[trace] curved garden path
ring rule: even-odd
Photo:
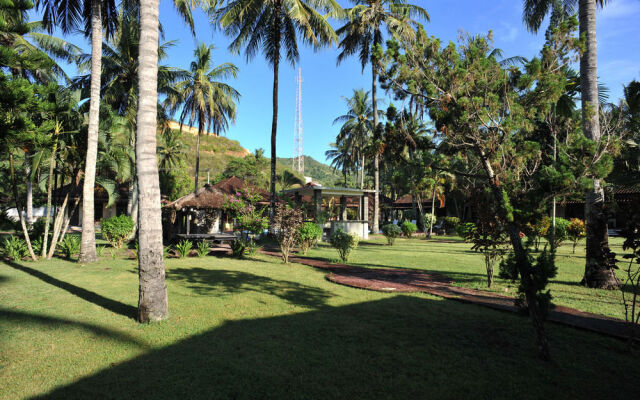
[[[489,292],[453,286],[453,280],[444,275],[409,269],[364,268],[340,264],[335,264],[319,259],[295,256],[290,256],[289,261],[328,271],[327,280],[339,284],[362,289],[386,292],[422,292],[453,300],[479,305],[503,311],[522,312],[514,304],[513,298]],[[548,320],[565,325],[596,332],[623,339],[627,339],[629,334],[629,325],[623,320],[612,318],[598,314],[590,313],[563,306],[556,306],[549,312]],[[271,250],[261,250],[263,254],[280,258],[280,252]]]

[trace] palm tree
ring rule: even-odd
[[[186,147],[182,141],[180,131],[174,130],[166,130],[162,135],[162,141],[157,150],[160,159],[159,162],[159,167],[161,171],[168,171],[181,166],[183,158],[186,153]]]
[[[185,79],[175,83],[173,91],[167,99],[167,104],[171,114],[182,108],[179,119],[181,125],[188,120],[188,125],[192,126],[197,122],[198,130],[196,149],[196,160],[194,186],[194,194],[198,190],[199,167],[199,155],[200,139],[205,130],[218,135],[228,127],[229,120],[235,121],[236,106],[235,102],[239,99],[240,95],[233,87],[217,80],[237,76],[238,69],[234,64],[226,63],[213,67],[212,57],[213,45],[200,44],[194,51],[194,61],[191,62],[190,71],[184,71]]]
[[[215,20],[223,29],[226,35],[234,37],[228,49],[237,53],[244,47],[247,60],[252,59],[261,47],[267,61],[273,68],[273,111],[271,133],[270,209],[270,217],[274,216],[276,186],[276,146],[278,103],[278,80],[280,60],[283,52],[287,60],[294,66],[299,58],[297,38],[298,32],[302,34],[303,40],[317,48],[337,41],[337,35],[327,20],[319,12],[326,12],[338,17],[342,10],[335,0],[229,0],[223,8],[211,14]]]
[[[66,35],[79,28],[80,23],[84,24],[85,35],[91,38],[92,57],[91,62],[91,88],[89,109],[88,136],[83,188],[82,227],[81,253],[78,261],[84,263],[97,261],[95,238],[94,215],[94,193],[98,140],[100,91],[101,63],[103,28],[107,37],[111,36],[115,30],[117,14],[115,0],[64,0],[60,1],[52,0],[35,0],[36,7],[44,9],[43,25],[51,32],[57,24]]]
[[[340,169],[343,175],[344,181],[344,186],[347,187],[347,177],[350,171],[354,170],[355,168],[348,145],[340,141],[336,143],[329,143],[330,149],[325,152],[325,156],[327,160],[331,160],[330,165],[334,171]]]
[[[371,61],[372,75],[372,86],[373,122],[374,129],[378,128],[377,91],[378,60],[383,42],[382,24],[391,36],[399,40],[411,40],[416,37],[414,28],[418,23],[412,18],[419,17],[429,21],[428,13],[421,7],[409,4],[406,0],[352,0],[355,6],[346,10],[348,21],[336,32],[341,38],[340,47],[342,51],[338,57],[338,63],[342,62],[346,57],[358,53],[363,71],[367,64]],[[374,153],[374,186],[375,190],[374,201],[373,232],[377,233],[379,229],[379,150]]]
[[[139,288],[138,321],[143,322],[158,321],[168,318],[169,314],[163,255],[161,211],[158,166],[156,150],[157,108],[158,101],[157,92],[159,24],[159,0],[140,0],[140,33],[138,82],[140,82],[138,101],[136,155],[136,170],[139,188],[139,231],[138,235],[139,245]]]
[[[582,125],[585,136],[593,141],[599,141],[601,137],[599,118],[599,95],[597,77],[596,13],[597,6],[603,7],[609,0],[523,0],[524,4],[523,19],[528,29],[533,32],[537,32],[548,12],[553,9],[563,6],[573,11],[578,4],[580,29],[580,36],[585,38],[585,48],[580,58],[580,79],[582,114]],[[610,289],[617,288],[619,284],[614,271],[615,265],[611,260],[608,243],[607,218],[604,209],[604,191],[600,179],[593,179],[593,188],[586,193],[585,214],[587,224],[585,272],[582,281],[587,287]]]
[[[353,96],[345,99],[348,109],[347,113],[336,118],[333,123],[343,123],[337,138],[337,142],[345,144],[349,149],[355,164],[359,166],[360,172],[360,188],[364,188],[365,157],[369,152],[373,133],[374,123],[373,108],[369,99],[369,92],[362,89],[353,90]],[[378,118],[384,115],[383,111],[378,110]]]

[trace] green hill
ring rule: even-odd
[[[320,162],[309,156],[304,156],[304,175],[313,179],[313,181],[326,186],[334,186],[338,185],[343,186],[344,179],[339,170],[334,172],[333,168],[326,164]],[[291,169],[292,162],[292,158],[277,158],[277,163],[282,166]]]

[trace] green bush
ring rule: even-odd
[[[332,247],[333,247],[338,251],[340,259],[344,262],[347,262],[351,251],[357,247],[359,239],[356,234],[350,234],[345,232],[341,229],[337,229],[331,236],[329,241]]]
[[[230,245],[232,252],[232,256],[236,258],[243,258],[245,255],[247,247],[247,242],[241,239],[237,239],[237,240],[231,242]]]
[[[424,229],[427,230],[434,224],[436,223],[437,218],[436,216],[431,214],[432,213],[426,213],[423,217]]]
[[[102,245],[101,246],[97,246],[96,249],[97,256],[100,258],[104,253],[105,248],[106,250],[106,246]]]
[[[175,247],[177,253],[180,258],[184,258],[187,257],[193,245],[191,241],[185,239],[185,240],[180,241]]]
[[[475,230],[476,226],[474,223],[468,222],[467,223],[463,223],[458,225],[456,229],[456,233],[461,237],[465,239],[469,238],[471,233]]]
[[[456,232],[457,228],[460,224],[460,219],[457,217],[445,217],[443,218],[444,228],[448,235],[449,234]]]
[[[15,261],[21,260],[28,252],[28,248],[25,240],[19,238],[14,236],[10,236],[4,240],[4,251],[6,255]]]
[[[568,228],[571,222],[563,218],[556,217],[555,230],[555,235],[552,242],[552,232],[554,231],[553,227],[549,227],[546,237],[547,241],[555,248],[559,247],[563,242],[569,239]]]
[[[60,244],[60,249],[65,257],[70,260],[74,256],[80,252],[81,248],[81,243],[79,235],[66,235],[63,240]]]
[[[304,222],[300,227],[298,231],[298,241],[301,248],[303,254],[306,254],[308,250],[316,244],[318,240],[322,238],[322,228],[314,222]]]
[[[381,227],[381,229],[383,234],[386,238],[389,245],[393,245],[395,241],[395,239],[401,235],[402,233],[401,229],[396,225],[394,224],[387,224]]]
[[[417,230],[417,226],[411,222],[407,221],[404,221],[401,226],[402,233],[407,237],[412,237],[413,235]]]
[[[196,251],[197,251],[198,258],[199,257],[204,257],[208,255],[210,250],[209,243],[205,240],[201,240],[203,241],[198,242]]]
[[[131,217],[124,215],[115,216],[102,221],[102,237],[109,242],[113,247],[120,248],[128,237],[133,233],[134,227],[134,223]]]
[[[580,240],[586,236],[586,226],[585,221],[577,218],[570,219],[570,223],[567,228],[567,233],[568,237],[573,243],[573,253],[575,253],[576,246]]]

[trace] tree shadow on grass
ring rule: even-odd
[[[612,392],[621,398],[635,398],[636,381],[623,378],[640,373],[640,366],[633,357],[623,352],[624,343],[596,335],[549,325],[554,363],[543,363],[536,358],[532,331],[526,318],[453,302],[406,296],[393,296],[382,300],[337,307],[328,307],[303,313],[266,318],[228,321],[216,328],[111,367],[40,397],[54,399],[101,398],[166,399],[261,399],[270,398],[285,399],[434,398],[438,399],[487,398],[497,399],[580,398],[610,398]]]
[[[172,268],[167,271],[167,280],[186,283],[188,288],[200,295],[206,296],[219,295],[227,295],[251,291],[276,296],[292,304],[312,308],[320,308],[326,306],[326,302],[333,296],[325,290],[292,281],[278,280],[239,271],[212,269],[197,267],[189,268]]]
[[[41,315],[10,310],[0,308],[0,321],[19,324],[22,328],[29,327],[37,327],[40,329],[48,327],[53,328],[62,326],[70,328],[80,328],[98,337],[114,339],[120,342],[131,344],[142,349],[148,349],[149,345],[135,337],[115,330],[97,325],[79,321],[75,321],[51,316]]]
[[[129,318],[136,319],[137,315],[137,311],[136,307],[108,298],[96,293],[70,283],[62,281],[43,272],[11,261],[4,260],[3,262],[8,266],[26,273],[46,283],[50,284],[78,297],[112,312]]]

